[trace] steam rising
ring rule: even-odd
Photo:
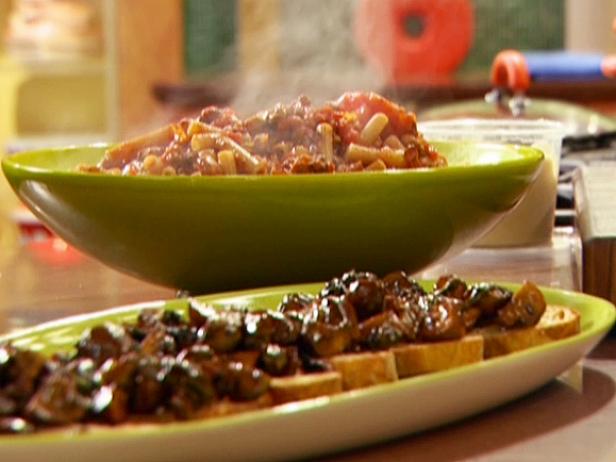
[[[378,77],[366,67],[355,46],[353,35],[353,19],[357,0],[279,0],[243,0],[238,27],[240,38],[239,42],[240,74],[237,94],[231,104],[239,113],[246,114],[270,107],[276,103],[291,101],[301,94],[305,94],[316,104],[335,98],[345,91],[360,90],[378,90],[382,87]]]

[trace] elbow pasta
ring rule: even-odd
[[[80,171],[88,173],[108,173],[128,175],[205,175],[263,175],[348,172],[443,167],[448,163],[417,131],[415,115],[396,104],[374,93],[345,93],[337,100],[315,108],[305,96],[288,105],[278,104],[271,110],[258,113],[245,119],[240,119],[230,108],[206,107],[198,118],[184,120],[108,149],[102,161],[97,166],[81,166]]]

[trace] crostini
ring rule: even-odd
[[[276,310],[233,308],[217,309],[197,299],[188,299],[186,313],[169,310],[143,310],[132,323],[96,325],[84,333],[73,351],[48,358],[40,353],[5,344],[0,349],[0,433],[22,433],[78,424],[156,423],[221,416],[393,382],[404,378],[466,365],[573,335],[580,330],[580,316],[568,307],[548,306],[540,290],[528,281],[514,293],[503,287],[487,283],[469,284],[452,275],[441,277],[430,291],[401,270],[379,278],[374,273],[350,271],[326,283],[318,294],[291,293],[284,296]]]

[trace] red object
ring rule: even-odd
[[[616,78],[616,55],[607,55],[603,61],[602,66],[602,71],[605,76],[609,78]]]
[[[355,25],[355,37],[359,48],[366,59],[371,65],[381,72],[390,84],[402,84],[428,77],[444,77],[454,72],[465,58],[471,45],[474,25],[474,13],[470,0],[362,0],[357,10]],[[415,30],[412,34],[407,28],[408,23],[415,24]]]
[[[61,239],[57,237],[51,237],[51,238],[29,242],[27,245],[28,250],[38,259],[48,265],[53,266],[72,266],[81,263],[85,256]]]
[[[493,87],[498,88],[506,88],[516,93],[525,93],[528,89],[530,85],[530,74],[525,56],[521,52],[514,50],[503,50],[497,54],[493,62],[491,70],[491,82]]]
[[[22,237],[24,241],[41,240],[51,238],[54,234],[40,222],[30,211],[25,205],[20,204],[11,212],[11,217],[14,222],[19,228]]]

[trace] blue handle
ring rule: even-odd
[[[577,80],[597,80],[605,78],[602,72],[601,64],[604,58],[601,54],[558,52],[523,52],[524,56],[526,60],[530,75],[532,81]]]

